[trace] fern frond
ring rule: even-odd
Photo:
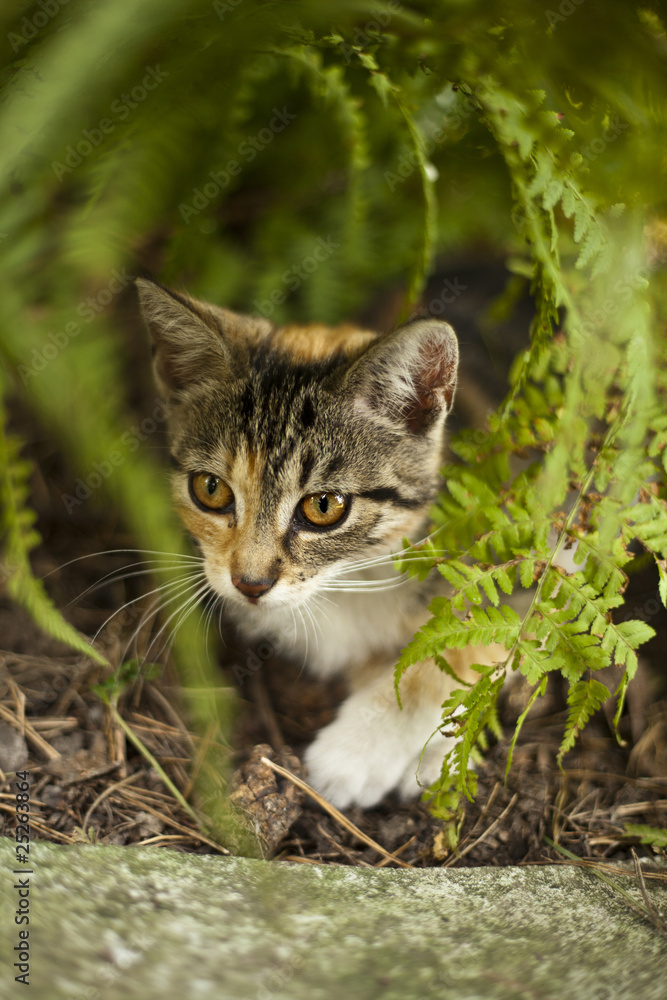
[[[451,560],[438,566],[439,571],[452,586],[453,590],[449,597],[453,610],[463,611],[467,603],[480,604],[486,599],[497,606],[499,602],[498,588],[506,594],[512,594],[513,584],[505,565],[482,567],[478,565],[467,565],[457,560]]]
[[[2,545],[2,562],[0,566],[8,595],[27,611],[38,626],[49,635],[101,664],[107,664],[107,659],[64,619],[47,594],[41,581],[34,576],[30,563],[30,553],[41,540],[35,526],[36,517],[28,504],[29,489],[28,480],[32,470],[31,464],[21,457],[21,441],[6,433],[6,414],[0,405],[0,541]]]
[[[624,831],[627,836],[639,839],[640,843],[660,849],[667,849],[667,828],[657,828],[642,824],[626,823],[624,827]]]
[[[487,645],[498,643],[509,648],[518,640],[521,624],[521,620],[515,611],[507,605],[485,608],[473,607],[464,621],[456,616],[448,599],[437,598],[430,604],[434,617],[421,628],[402,653],[396,666],[395,681],[397,689],[401,677],[409,666],[422,660],[443,655],[444,650],[464,647],[468,645]]]
[[[563,757],[573,746],[577,735],[586,724],[593,713],[598,710],[610,694],[606,686],[592,677],[591,679],[584,681],[578,681],[571,685],[568,694],[568,718],[564,736],[559,749],[558,760],[560,765]]]

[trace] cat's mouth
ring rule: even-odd
[[[228,578],[226,585],[216,588],[221,595],[227,598],[229,608],[241,614],[246,609],[253,618],[263,612],[272,612],[284,610],[290,607],[294,608],[308,602],[312,592],[310,588],[299,586],[281,585],[277,578],[271,582],[267,580],[243,581],[236,582],[236,578]],[[249,611],[251,605],[258,611]]]

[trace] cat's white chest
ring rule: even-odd
[[[409,580],[389,591],[359,589],[351,592],[339,591],[318,594],[305,605],[284,606],[261,609],[261,614],[237,616],[237,623],[247,639],[260,641],[267,638],[280,655],[305,663],[311,673],[321,677],[347,671],[378,656],[396,657],[401,648],[409,641],[416,627],[414,617],[407,609],[414,603],[408,599],[416,581]]]

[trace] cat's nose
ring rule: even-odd
[[[258,598],[267,592],[275,583],[277,578],[263,579],[253,581],[243,577],[232,577],[232,582],[235,587],[248,598],[252,603],[256,603]]]

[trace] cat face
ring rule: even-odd
[[[402,538],[416,534],[424,523],[435,492],[442,451],[442,426],[453,395],[457,358],[456,342],[450,327],[437,321],[418,321],[384,338],[352,328],[289,327],[276,330],[267,321],[248,319],[183,297],[144,280],[138,282],[143,311],[151,334],[157,381],[170,403],[170,435],[176,503],[184,523],[201,547],[209,585],[231,606],[247,616],[306,601],[338,574],[380,553],[400,550]]]

